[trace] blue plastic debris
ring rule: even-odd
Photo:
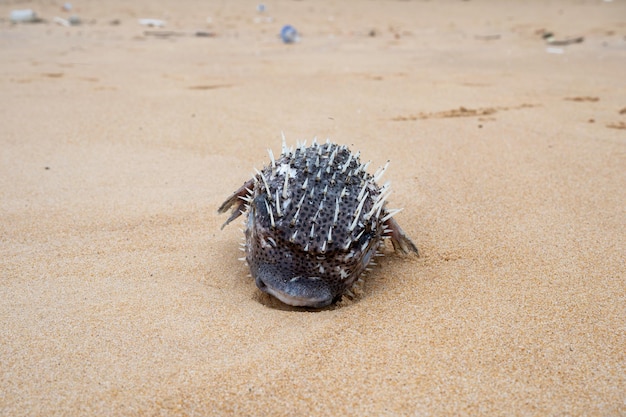
[[[299,35],[297,31],[293,26],[289,25],[285,25],[281,30],[280,35],[281,38],[284,43],[293,43],[298,41],[299,39]]]

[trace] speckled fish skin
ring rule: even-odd
[[[222,227],[244,213],[248,213],[245,231],[245,258],[259,289],[292,306],[324,307],[336,301],[351,288],[383,246],[383,239],[390,238],[396,251],[402,253],[419,252],[392,217],[396,212],[386,209],[386,200],[390,192],[389,182],[379,188],[377,182],[385,171],[387,164],[372,176],[366,171],[367,165],[360,162],[359,153],[354,154],[345,146],[332,143],[319,144],[315,141],[307,148],[304,143],[293,149],[286,146],[283,139],[283,153],[275,160],[270,150],[270,163],[224,202],[217,212],[222,213],[235,206],[230,217]]]

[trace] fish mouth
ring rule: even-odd
[[[282,302],[292,306],[321,308],[330,305],[333,301],[334,297],[329,287],[318,277],[307,277],[297,276],[287,279],[283,279],[279,275],[272,273],[266,269],[260,269],[255,277],[255,281],[258,288],[262,291],[276,298]]]

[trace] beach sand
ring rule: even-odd
[[[6,416],[413,415],[626,415],[626,84],[625,1],[344,1],[275,1],[257,13],[257,2],[142,1],[84,1],[65,12],[53,1],[4,2],[0,7],[0,122],[0,415]],[[385,177],[394,184],[389,206],[405,208],[396,218],[419,247],[422,257],[387,254],[367,277],[359,296],[327,310],[309,311],[288,308],[258,291],[241,257],[239,222],[219,230],[226,217],[217,215],[217,207],[269,160],[266,150],[280,151],[281,131],[289,144],[316,136],[358,149],[373,170],[391,160]],[[15,8],[34,8],[45,22],[12,25],[7,16]],[[293,24],[302,34],[298,44],[285,45],[276,36],[284,24]],[[552,31],[555,41],[582,36],[584,42],[563,46],[548,43],[541,35]],[[52,19],[79,15],[83,24],[66,28]],[[141,27],[139,18],[165,19],[165,28]]]

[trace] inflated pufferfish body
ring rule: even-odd
[[[248,181],[220,206],[218,212],[222,213],[235,206],[230,217],[222,227],[247,211],[245,257],[258,288],[287,304],[297,306],[324,307],[339,299],[355,282],[382,246],[384,238],[390,238],[396,251],[403,253],[418,252],[416,247],[392,217],[399,210],[391,211],[386,208],[386,199],[391,191],[388,181],[381,188],[376,183],[385,171],[387,164],[373,176],[366,172],[367,165],[360,162],[359,153],[353,154],[347,147],[328,142],[324,144],[314,143],[307,148],[304,142],[294,150],[286,147],[284,139],[282,153],[276,160],[270,150],[270,164]]]

